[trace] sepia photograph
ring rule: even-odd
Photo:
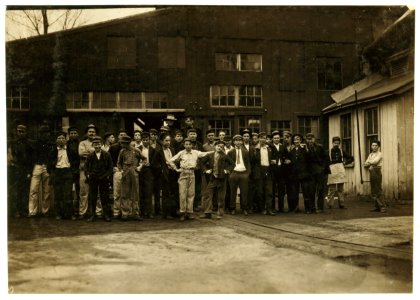
[[[414,103],[415,7],[407,4],[333,4],[229,3],[101,4],[34,5],[14,3],[4,4],[4,90],[6,98],[2,125],[7,143],[4,149],[4,226],[4,294],[68,294],[219,295],[318,295],[325,294],[414,296]]]

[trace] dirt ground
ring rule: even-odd
[[[228,221],[234,221],[234,217],[226,216],[224,221],[198,220],[182,222],[157,219],[126,223],[115,221],[108,223],[97,221],[92,224],[84,221],[57,220],[50,218],[10,220],[8,250],[9,266],[9,293],[177,293],[181,294],[198,293],[221,293],[225,294],[272,293],[304,294],[309,293],[410,293],[412,289],[411,261],[384,260],[373,255],[369,257],[370,267],[366,267],[366,261],[355,255],[321,255],[315,246],[299,248],[288,240],[260,238],[234,227]],[[403,216],[410,215],[410,207],[392,207],[388,216],[367,214],[368,222],[362,222],[367,204],[358,203],[358,207],[362,206],[363,216],[355,222],[348,211],[334,210],[323,215],[306,216],[289,214],[273,217],[252,215],[251,219],[292,227],[308,231],[315,225],[328,219],[338,219],[334,224],[337,228],[348,229],[353,238],[357,239],[353,228],[367,227],[370,223],[374,227],[375,217],[382,228],[387,217],[393,216],[394,230],[392,234],[382,230],[382,236],[398,243],[410,238],[410,220]],[[364,230],[377,237],[378,231]],[[402,226],[398,225],[399,215],[403,219]],[[389,243],[383,239],[377,243]],[[366,240],[366,233],[360,236]],[[355,208],[352,214],[358,214]]]

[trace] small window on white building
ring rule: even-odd
[[[344,151],[351,156],[353,155],[352,146],[352,130],[351,113],[347,113],[349,114],[344,114],[340,116],[340,124],[342,143],[342,147],[343,151]]]

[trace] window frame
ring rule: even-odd
[[[226,132],[226,135],[231,135],[232,133],[232,122],[233,120],[229,118],[218,118],[214,119],[209,119],[208,122],[208,129],[211,129],[215,131],[216,135],[217,137],[219,132],[221,130],[222,130]],[[229,127],[217,126],[217,122],[228,122],[229,126]],[[211,122],[215,122],[214,127],[212,126]]]
[[[24,86],[12,86],[9,90],[7,97],[7,109],[9,110],[24,111],[30,110],[30,99],[31,99],[30,95],[30,91],[28,87]],[[14,102],[18,102],[18,107],[14,107]],[[28,106],[22,105],[25,101],[26,99],[27,105]],[[15,96],[14,90],[15,91],[19,94]],[[26,90],[25,94],[22,90]]]
[[[369,157],[370,151],[370,144],[372,140],[379,140],[380,132],[380,122],[379,107],[377,106],[373,106],[364,109],[364,128],[365,132],[364,136],[365,142],[365,158]],[[376,134],[375,132],[369,133],[369,126],[368,113],[374,111],[376,111],[375,115],[376,117],[376,124],[375,123],[375,117],[373,117],[373,121],[372,128],[374,130],[376,129]],[[377,128],[373,128],[375,124]]]
[[[319,137],[320,127],[320,118],[319,116],[311,115],[301,115],[297,117],[298,122],[297,123],[297,132],[303,136],[307,136],[305,135],[310,132],[314,134],[317,138]],[[306,120],[309,118],[311,118],[311,124],[310,126],[306,126]],[[312,122],[315,118],[316,120],[316,127],[312,126]],[[303,118],[305,121],[305,123],[303,127],[301,126],[301,122],[300,122]],[[308,131],[305,130],[309,127],[310,127],[310,130]],[[303,128],[303,131],[301,131],[301,128]],[[312,130],[315,128],[317,130]]]
[[[240,86],[230,85],[210,85],[210,107],[213,108],[263,108],[263,87],[258,85],[244,85]],[[252,101],[253,106],[249,105],[241,105],[241,97],[245,97],[245,103],[247,104]],[[226,100],[225,105],[222,105],[221,97],[227,97]],[[221,90],[225,89],[229,92],[225,95],[221,95]],[[220,105],[214,104],[214,97],[219,97],[217,101]],[[241,89],[245,89],[246,91],[245,95],[241,95],[240,92]],[[255,103],[257,103],[257,98],[260,98],[260,106],[256,106]],[[252,95],[248,95],[248,90],[251,88],[253,92]],[[255,93],[258,87],[260,94]],[[231,102],[229,97],[234,97]],[[229,90],[233,90],[233,93],[230,93]],[[233,103],[233,105],[228,105],[229,103]]]
[[[334,91],[339,90],[343,88],[343,62],[341,57],[316,57],[317,77],[317,89],[321,91]],[[327,83],[328,77],[329,77],[327,72],[328,70],[328,63],[332,64],[331,63],[331,61],[334,61],[333,66],[333,72],[335,72],[335,63],[340,63],[339,79],[340,80],[333,83],[334,87],[330,87]],[[324,79],[323,82],[323,86],[320,86],[320,74],[323,74]],[[323,64],[323,73],[321,73],[320,69],[320,65],[321,61]],[[332,77],[333,80],[335,76],[336,78],[336,73],[333,73],[331,77]],[[335,85],[339,84],[339,86]]]
[[[342,144],[342,149],[351,156],[353,156],[353,125],[352,114],[353,113],[349,112],[348,113],[344,113],[340,115],[340,132],[342,141],[341,146]],[[345,118],[349,118],[346,121]],[[346,123],[348,124],[344,124],[344,120]],[[346,129],[347,127],[347,133],[345,129]],[[346,125],[346,128],[345,127],[344,125]]]

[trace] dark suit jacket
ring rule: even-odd
[[[73,173],[77,173],[79,170],[80,159],[78,153],[78,151],[73,148],[67,146],[66,150],[68,159],[69,159],[70,167],[71,168]],[[48,173],[50,173],[54,172],[56,164],[57,164],[58,156],[58,151],[57,147],[55,147],[50,151],[49,156],[49,161],[47,165],[47,169]]]
[[[296,148],[296,147],[290,151],[291,167],[291,171],[290,175],[292,179],[301,179],[301,180],[309,178],[311,176],[310,163],[310,156],[309,152],[305,149],[301,147]]]
[[[161,147],[156,153],[155,160],[158,161],[158,162],[161,167],[161,173],[165,182],[169,180],[169,174],[170,170],[167,164],[166,163],[163,147]],[[170,147],[169,148],[173,157],[176,153],[174,149],[175,148]]]
[[[232,158],[223,152],[220,153],[218,153],[220,156],[218,162],[218,169],[219,171],[218,178],[227,178],[228,175],[224,172],[225,170],[229,173],[231,173],[235,165],[235,162],[231,159]],[[203,172],[207,171],[208,170],[212,170],[212,175],[214,175],[214,171],[215,157],[216,152],[210,154],[205,156],[202,161],[202,166]]]
[[[321,144],[314,144],[312,148],[308,146],[309,152],[310,170],[311,172],[314,176],[328,173],[328,159],[326,151],[323,148]]]
[[[273,145],[271,145],[272,153],[271,159],[276,161],[275,166],[279,166],[278,165],[279,160],[282,166],[283,165],[285,160],[285,159],[289,158],[289,154],[286,148],[281,144],[279,145],[279,149],[278,151],[276,147],[273,143]]]
[[[113,165],[111,156],[108,152],[101,150],[101,155],[99,160],[98,160],[95,152],[89,154],[86,159],[85,168],[86,176],[91,179],[93,178],[102,180],[107,177],[111,177],[113,173]]]
[[[260,174],[261,166],[261,156],[260,149],[258,146],[256,149],[255,147],[254,162],[254,167],[253,178],[255,179],[259,178]],[[269,168],[270,166],[269,171],[271,175],[272,167],[271,160],[273,160],[273,152],[271,146],[267,145],[268,154]]]
[[[250,154],[246,148],[241,146],[242,156],[248,177],[251,173],[251,158]],[[233,162],[235,166],[236,163],[237,151],[235,147],[234,149],[230,150],[227,154],[231,159]]]

